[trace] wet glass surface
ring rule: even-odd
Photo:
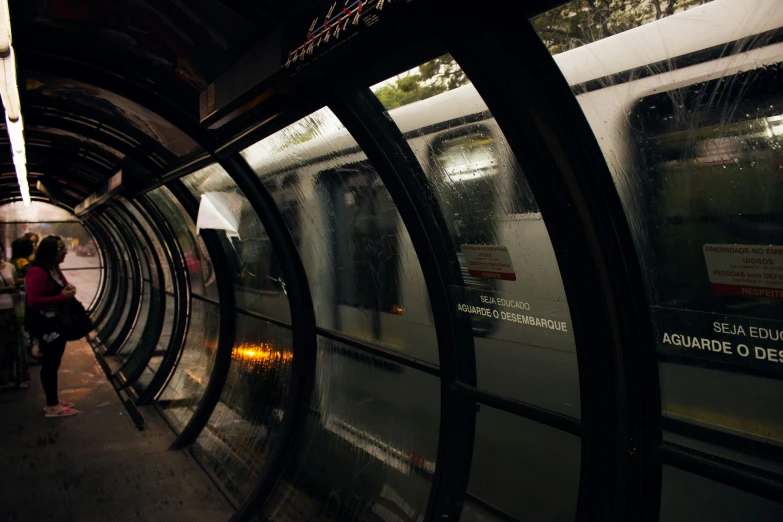
[[[214,362],[218,340],[220,311],[219,306],[199,300],[192,300],[191,305],[191,313],[186,340],[177,367],[158,401],[168,421],[179,432],[185,427],[195,411],[208,383]]]
[[[780,474],[783,451],[783,424],[776,398],[783,394],[783,227],[783,98],[779,87],[783,78],[779,32],[783,24],[783,11],[778,3],[750,0],[741,2],[679,2],[669,11],[658,12],[641,4],[608,15],[612,31],[588,29],[590,13],[577,10],[583,3],[570,3],[532,21],[576,95],[612,173],[636,242],[655,329],[666,440]]]
[[[438,364],[436,339],[423,275],[406,229],[384,184],[355,141],[330,110],[324,108],[248,148],[242,154],[279,206],[305,266],[312,295],[318,326],[352,336],[416,358]]]
[[[755,522],[776,522],[783,519],[783,505],[753,495],[669,466],[663,466],[663,475],[660,518],[660,522],[688,522],[699,519],[714,522],[741,522],[753,520]]]
[[[214,270],[206,247],[197,233],[195,225],[181,205],[167,187],[161,187],[145,194],[162,215],[170,227],[176,238],[184,257],[185,265],[189,277],[191,290],[194,294],[217,300],[218,295]]]
[[[145,212],[128,202],[124,202],[124,206],[135,218],[144,230],[146,235],[152,246],[152,252],[159,266],[161,267],[164,279],[164,291],[173,292],[172,274],[169,269],[166,252],[154,231],[153,226]],[[161,283],[157,280],[158,276],[153,259],[150,259],[150,276],[153,286],[160,288]]]
[[[28,77],[26,95],[31,103],[54,107],[62,107],[64,101],[82,108],[86,114],[101,115],[106,121],[106,126],[112,128],[112,120],[118,120],[163,146],[176,156],[186,156],[201,149],[197,143],[175,126],[157,114],[126,98],[107,90],[73,79],[40,72],[32,72]]]
[[[95,298],[101,283],[102,269],[98,268],[89,268],[85,269],[71,269],[64,272],[64,274],[69,283],[73,285],[77,288],[77,298],[85,307],[89,307]]]
[[[120,255],[120,269],[118,273],[120,289],[115,300],[115,304],[112,307],[112,316],[118,313],[119,319],[115,326],[111,332],[101,332],[103,340],[105,346],[111,346],[116,342],[123,327],[131,313],[135,314],[137,310],[132,310],[131,306],[133,285],[132,274],[132,267],[130,259],[132,250],[120,234],[116,227],[116,222],[105,219],[106,228],[118,247],[118,251]]]
[[[487,406],[482,405],[477,416],[476,436],[468,493],[478,500],[475,504],[478,509],[464,511],[461,520],[475,522],[486,520],[478,503],[482,501],[519,520],[574,521],[579,485],[581,446],[581,438]]]
[[[31,222],[70,221],[78,222],[78,218],[69,212],[57,206],[42,202],[36,201],[32,201],[29,206],[25,206],[22,202],[12,202],[0,206],[0,222],[19,222],[23,224]]]
[[[478,386],[491,392],[574,417],[580,417],[579,381],[569,308],[545,223],[523,173],[498,126],[481,97],[452,56],[445,55],[371,88],[403,134],[425,173],[444,218],[454,250],[453,260],[462,274],[462,285],[452,288],[455,313],[471,321],[476,358]]]
[[[228,174],[217,163],[181,179],[184,185],[200,202],[199,226],[209,229],[224,227],[216,230],[225,236],[230,249],[226,253],[232,265],[232,276],[234,283],[237,308],[253,311],[284,322],[290,322],[290,312],[286,290],[280,271],[280,264],[267,233],[247,199]]]
[[[213,473],[237,502],[242,503],[256,484],[266,465],[276,439],[276,433],[285,415],[283,403],[290,390],[291,369],[293,361],[292,331],[241,314],[237,314],[237,330],[230,369],[219,401],[206,427],[196,441],[194,448],[198,457]]]
[[[426,509],[437,452],[440,403],[440,384],[437,378],[368,355],[336,342],[319,337],[316,389],[303,437],[276,491],[262,514],[268,520],[421,520]]]

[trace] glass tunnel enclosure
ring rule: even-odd
[[[312,88],[307,47],[288,57],[302,77],[284,85],[298,96],[271,94],[274,116],[249,102],[202,119],[216,132],[163,143],[188,161],[138,190],[114,194],[85,213],[35,200],[29,208],[16,201],[0,205],[0,237],[9,258],[11,241],[27,232],[61,236],[70,249],[62,268],[92,315],[95,329],[88,338],[98,361],[125,403],[163,417],[176,436],[172,451],[189,451],[236,511],[232,520],[481,521],[584,520],[783,520],[783,307],[783,72],[783,4],[770,0],[724,0],[638,3],[618,8],[579,1],[541,3],[542,9],[509,7],[511,14],[473,13],[471,34],[459,37],[450,30],[468,12],[461,1],[448,13],[434,7],[387,5],[387,11],[411,9],[421,15],[403,49],[380,48],[390,57],[344,75],[318,70],[323,89]],[[345,12],[360,17],[365,3],[380,18],[383,2],[347,3]]]

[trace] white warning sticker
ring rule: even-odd
[[[470,277],[497,279],[511,281],[515,281],[516,277],[508,250],[505,246],[495,245],[461,245],[461,249],[465,259]]]
[[[716,294],[776,299],[783,299],[783,246],[706,244],[703,249],[711,287]]]

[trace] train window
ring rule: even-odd
[[[226,236],[226,244],[230,245],[232,251],[226,254],[237,264],[233,272],[236,306],[241,309],[257,312],[281,321],[290,322],[290,312],[285,284],[280,273],[280,265],[265,229],[249,202],[228,174],[217,163],[183,178],[184,186],[197,198],[203,202],[213,198],[223,203],[222,211],[232,213],[230,217],[236,225],[236,230],[223,232]]]
[[[371,88],[397,125],[423,169],[443,215],[463,281],[452,289],[456,313],[472,322],[478,387],[500,396],[534,405],[575,418],[580,417],[579,379],[569,309],[547,229],[523,173],[486,104],[454,59],[446,55]],[[482,405],[477,421],[468,494],[462,516],[466,520],[572,520],[575,515],[580,459],[580,438]],[[558,499],[547,493],[558,490]]]
[[[460,314],[471,318],[473,329],[479,387],[502,396],[530,403],[573,417],[579,417],[580,409],[577,365],[569,311],[557,264],[545,225],[523,173],[486,104],[455,61],[447,55],[371,87],[405,137],[427,176],[440,205],[463,276],[463,284],[453,290]],[[489,264],[504,264],[504,268],[482,267],[482,259],[489,259]]]
[[[408,368],[391,371],[389,362],[334,341],[319,336],[316,389],[301,437],[302,443],[292,457],[279,485],[258,520],[423,520],[433,478],[438,448],[440,397],[439,378]]]
[[[169,225],[181,250],[189,277],[191,292],[197,295],[217,300],[218,296],[215,281],[215,276],[210,257],[202,240],[198,235],[195,226],[185,210],[167,187],[161,187],[146,194],[147,198],[157,209]]]
[[[646,280],[658,352],[665,441],[730,460],[783,475],[783,424],[776,398],[783,396],[783,147],[782,45],[783,11],[779,2],[749,0],[741,2],[671,3],[671,11],[656,12],[643,2],[608,14],[608,22],[618,22],[612,30],[584,31],[571,15],[582,2],[568,4],[532,21],[573,89],[611,169],[633,231]],[[593,16],[579,10],[579,17]]]
[[[418,260],[399,214],[379,176],[353,138],[329,109],[324,108],[248,148],[242,154],[278,203],[304,263],[312,293],[318,326],[429,362],[438,363],[437,345],[434,328],[429,314],[425,283]]]

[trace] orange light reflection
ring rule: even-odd
[[[232,358],[243,362],[256,363],[275,362],[280,361],[285,362],[293,359],[293,353],[289,351],[282,351],[275,349],[271,343],[253,344],[255,343],[244,343],[233,348]]]

